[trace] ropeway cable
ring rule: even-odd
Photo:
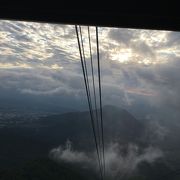
[[[98,162],[100,171],[100,176],[102,180],[103,180],[103,174],[101,166],[100,154],[99,150],[96,136],[95,127],[93,116],[91,100],[90,95],[90,91],[88,83],[87,70],[85,59],[84,49],[83,45],[81,29],[80,28],[80,33],[81,37],[82,47],[81,47],[80,41],[79,37],[78,28],[76,24],[75,27],[77,37],[78,45],[80,56],[81,64],[83,72],[84,81],[85,83],[86,93],[88,101],[88,103],[90,114],[91,121],[93,132],[95,142],[96,150],[98,158]],[[83,53],[82,55],[82,51],[83,50]],[[81,48],[83,49],[81,51]],[[84,60],[83,58],[84,56]]]
[[[99,49],[99,45],[98,32],[98,28],[96,25],[96,38],[97,50],[97,54],[98,68],[98,72],[99,88],[99,95],[100,101],[99,99],[100,103],[100,115],[101,125],[101,129],[102,145],[102,151],[103,167],[103,176],[105,176],[105,162],[104,147],[104,131],[103,124],[102,109],[102,100],[101,85],[101,79],[100,66],[100,62]]]

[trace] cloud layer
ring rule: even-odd
[[[143,162],[152,163],[156,161],[158,159],[163,157],[163,153],[160,149],[150,146],[146,148],[140,153],[140,149],[137,145],[133,144],[129,144],[125,147],[126,146],[122,146],[117,143],[111,143],[106,147],[105,151],[106,173],[107,176],[114,177],[120,176],[129,175],[138,169],[138,165]],[[82,166],[83,168],[87,167],[91,168],[96,171],[97,171],[98,168],[96,160],[96,153],[94,152],[90,153],[74,150],[73,149],[71,145],[69,146],[67,142],[65,147],[61,146],[60,146],[51,150],[50,153],[50,158],[51,158],[56,161],[61,162],[65,162],[73,164]],[[123,153],[123,150],[126,150],[126,153]]]
[[[169,110],[174,110],[175,115],[180,106],[180,101],[177,97],[180,89],[179,69],[180,61],[180,51],[179,38],[180,36],[178,32],[147,30],[143,30],[120,28],[107,28],[99,28],[100,55],[101,65],[103,103],[124,106],[128,108],[142,106],[153,107]],[[0,20],[0,39],[1,43],[0,48],[0,92],[14,91],[21,95],[36,96],[44,98],[44,96],[55,97],[57,96],[65,98],[71,99],[71,104],[75,103],[80,105],[80,107],[87,107],[85,92],[79,55],[77,41],[75,34],[74,26],[70,25],[65,25],[41,23],[13,21]],[[92,42],[92,48],[95,76],[96,81],[97,79],[96,45],[95,36],[95,30],[92,26],[90,29]],[[82,27],[83,38],[89,74],[91,74],[89,66],[90,66],[88,44],[87,27]]]

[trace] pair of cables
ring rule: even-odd
[[[91,122],[93,133],[95,144],[97,155],[98,162],[99,166],[100,174],[101,179],[103,180],[105,176],[105,166],[104,145],[104,133],[103,124],[102,109],[102,105],[101,80],[100,65],[99,46],[98,27],[95,27],[96,37],[97,60],[98,78],[98,87],[99,93],[97,94],[96,92],[95,81],[93,57],[92,52],[91,37],[90,30],[89,26],[87,27],[89,51],[91,64],[90,66],[91,68],[92,81],[93,97],[91,94],[90,85],[86,60],[84,45],[83,39],[82,30],[81,26],[75,25],[75,27],[77,39],[79,51],[81,63],[83,74],[86,92],[88,103],[89,110],[90,114]],[[97,96],[99,96],[99,110],[98,112],[97,105]],[[92,102],[94,97],[94,107],[95,109],[93,111],[93,106]]]

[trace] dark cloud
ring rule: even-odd
[[[125,29],[120,28],[122,29],[114,29],[110,30],[108,35],[110,39],[111,39],[118,42],[119,43],[123,43],[127,45],[129,45],[130,41],[134,38],[134,32],[133,30]]]
[[[140,41],[135,42],[130,44],[131,48],[137,53],[142,54],[147,57],[148,56],[153,57],[151,58],[155,58],[155,53],[154,55],[152,47],[148,46],[145,42],[138,40]]]
[[[180,39],[180,33],[178,32],[169,32],[168,36],[167,37],[167,42],[168,40],[167,46],[170,46],[168,47],[175,45],[179,45]]]

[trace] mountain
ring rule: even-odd
[[[105,137],[107,141],[112,141],[112,139],[121,143],[126,142],[136,142],[140,138],[144,131],[144,125],[132,115],[127,111],[118,107],[108,105],[103,107],[103,113],[104,129]]]
[[[74,163],[72,167],[68,164],[58,164],[50,159],[48,159],[50,150],[59,146],[64,146],[68,138],[72,142],[73,148],[79,152],[86,152],[86,153],[94,151],[94,142],[89,111],[78,112],[70,112],[62,114],[50,115],[42,117],[31,122],[26,121],[22,124],[15,124],[11,123],[7,126],[0,128],[0,141],[1,145],[0,152],[0,179],[12,179],[12,175],[16,179],[54,179],[88,179],[85,177],[92,177],[89,179],[94,179],[92,172],[85,171],[83,169],[84,174],[78,173],[83,170]],[[137,145],[141,153],[144,147],[148,147],[152,145],[148,139],[150,139],[148,134],[146,121],[136,119],[133,115],[126,110],[118,107],[108,105],[103,107],[102,112],[103,110],[104,134],[105,146],[113,142],[118,142],[123,148],[129,147],[123,145],[133,144]],[[143,162],[138,166],[138,170],[132,178],[128,176],[127,178],[123,176],[123,179],[127,180],[142,179],[146,180],[155,179],[165,173],[171,174],[171,169],[169,165],[167,165],[167,158],[162,160],[151,163]],[[159,148],[166,147],[162,150],[171,149],[175,143],[176,144],[175,149],[178,153],[174,153],[174,159],[180,156],[178,151],[179,143],[178,139],[171,135],[162,142],[155,141],[155,146],[159,144]],[[142,158],[151,158],[151,155],[157,151],[150,153],[145,152],[143,156],[138,156],[138,152],[134,154],[130,154],[131,159],[133,156],[137,157],[136,161],[141,161]],[[163,132],[162,126],[160,132],[159,129],[155,129],[161,136]],[[150,133],[150,137],[157,137],[153,135],[154,129],[151,129]],[[168,157],[166,152],[166,156],[172,161],[172,153],[169,153]],[[126,149],[121,149],[125,153],[122,155],[126,156]],[[178,165],[174,164],[173,169],[178,168]],[[16,121],[16,117],[13,117],[12,121]]]
[[[30,159],[36,157],[47,157],[50,150],[53,148],[63,144],[69,139],[73,144],[73,148],[85,151],[90,151],[94,150],[94,142],[90,118],[89,111],[84,112],[71,112],[63,114],[52,115],[44,117],[30,123],[31,124],[18,125],[18,124],[14,126],[10,125],[4,128],[0,128],[0,141],[1,145],[0,152],[0,167],[3,166],[3,167],[11,165],[12,166],[17,166],[19,162],[23,162],[27,159]],[[143,134],[143,125],[135,118],[131,114],[125,110],[117,107],[111,106],[104,106],[103,109],[104,133],[105,144],[114,141],[122,143],[133,142],[138,142],[139,137]]]
[[[39,129],[38,133],[38,137],[42,138],[46,138],[46,140],[59,142],[59,144],[64,143],[68,138],[78,147],[91,149],[89,148],[94,147],[93,136],[90,115],[88,111],[84,112],[77,112],[67,113],[60,115],[55,115],[44,117],[39,120],[39,123],[44,125],[46,128]],[[134,117],[127,111],[118,107],[112,106],[104,106],[102,110],[103,112],[104,137],[107,144],[108,143],[114,141],[121,143],[125,143],[130,142],[135,143],[140,138],[144,131],[144,125]],[[100,116],[99,119],[100,122]]]

